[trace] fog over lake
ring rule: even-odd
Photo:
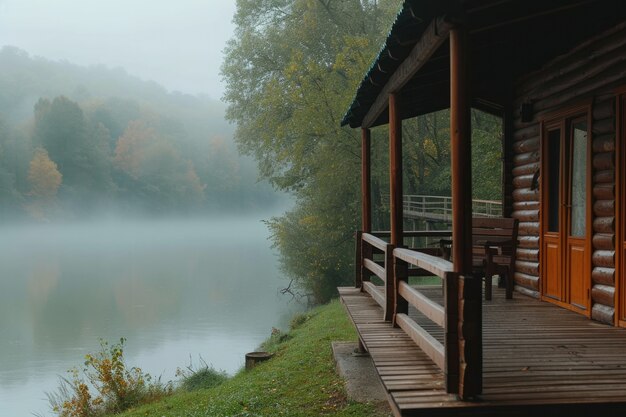
[[[45,393],[58,386],[58,376],[73,366],[81,366],[86,353],[98,350],[100,338],[113,342],[125,337],[127,363],[166,380],[173,379],[177,367],[187,366],[190,356],[197,365],[200,356],[207,362],[232,374],[243,365],[244,354],[255,349],[271,332],[272,327],[284,327],[292,313],[303,307],[278,292],[288,283],[278,270],[277,259],[270,247],[267,229],[259,216],[206,220],[188,220],[112,221],[0,227],[0,416],[29,416],[33,412],[49,415]]]

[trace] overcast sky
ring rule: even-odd
[[[57,60],[65,60],[82,65],[103,64],[113,67],[123,67],[130,73],[145,79],[155,81],[167,88],[193,94],[205,93],[214,98],[220,98],[223,92],[219,71],[222,59],[222,51],[226,42],[233,35],[232,17],[235,10],[235,0],[0,0],[0,44],[13,45],[31,54]]]

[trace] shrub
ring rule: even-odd
[[[177,369],[177,376],[181,378],[180,388],[186,391],[195,391],[195,390],[211,388],[221,384],[228,379],[228,375],[223,371],[219,371],[210,366],[200,357],[201,366],[197,368],[194,367],[192,363],[184,369]]]
[[[97,354],[86,354],[82,372],[75,368],[70,370],[71,378],[61,378],[60,386],[56,393],[47,394],[53,411],[61,417],[94,417],[109,413],[117,413],[135,406],[158,400],[171,393],[173,388],[171,383],[163,384],[160,379],[153,380],[152,376],[143,372],[140,368],[134,367],[129,368],[125,362],[123,351],[125,341],[122,337],[118,343],[111,345],[101,339],[101,349]],[[91,389],[95,390],[95,395],[91,393]]]

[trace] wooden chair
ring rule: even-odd
[[[511,300],[513,291],[515,259],[518,233],[518,220],[510,218],[487,218],[477,217],[472,219],[472,232],[473,274],[485,278],[485,300],[492,300],[492,284],[493,276],[498,275],[506,288],[506,298]],[[441,248],[445,258],[449,259],[452,241],[441,239]]]

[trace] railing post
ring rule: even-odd
[[[387,244],[385,250],[385,273],[386,277],[385,282],[385,303],[384,320],[392,322],[395,308],[395,300],[397,292],[396,293],[394,278],[394,259],[393,252],[394,246],[391,244]]]
[[[444,305],[446,317],[445,320],[445,335],[444,339],[445,355],[445,370],[444,370],[446,389],[447,393],[458,393],[459,391],[459,327],[459,316],[458,312],[459,304],[458,279],[458,274],[452,273],[446,273],[444,277]]]
[[[393,323],[394,327],[397,327],[396,318],[398,314],[408,314],[408,302],[403,298],[399,294],[400,281],[408,281],[408,264],[405,262],[393,256],[394,274],[394,287],[393,291],[394,295],[394,308]]]
[[[355,288],[362,288],[362,270],[363,266],[362,249],[363,244],[362,240],[362,236],[363,232],[358,230],[355,234],[356,243],[355,244],[356,249],[355,252]]]
[[[363,260],[366,259],[373,259],[373,249],[371,245],[367,243],[362,242],[361,247],[361,266],[360,270],[361,276],[361,291],[364,291],[363,283],[370,280],[371,274],[369,270],[365,266]]]
[[[482,279],[478,277],[460,275],[458,281],[459,306],[458,310],[459,354],[459,389],[458,393],[461,399],[471,399],[482,393],[482,374],[483,362],[482,339]]]

